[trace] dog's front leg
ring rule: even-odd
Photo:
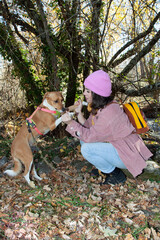
[[[56,120],[50,127],[50,131],[52,131],[62,122],[62,118],[61,117],[57,119]]]
[[[56,127],[62,122],[62,118],[61,117],[59,118],[55,121],[55,127]]]

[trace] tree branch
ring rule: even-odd
[[[129,63],[123,70],[119,75],[118,79],[119,79],[127,75],[133,68],[141,58],[145,56],[149,51],[150,53],[150,51],[155,44],[160,38],[160,29],[157,33],[148,44],[148,45],[143,48]]]
[[[127,48],[134,43],[140,39],[146,36],[151,32],[153,28],[155,23],[157,22],[160,17],[160,12],[159,12],[151,23],[148,29],[142,33],[141,33],[136,37],[130,41],[126,44],[118,51],[117,52],[112,58],[107,65],[107,67],[108,69],[117,57],[119,55]]]
[[[28,23],[21,19],[19,15],[15,14],[9,12],[8,7],[6,1],[5,3],[4,1],[5,5],[2,4],[2,2],[0,2],[0,15],[3,16],[4,19],[9,22],[13,24],[13,25],[17,24],[17,25],[21,26],[22,30],[26,31],[26,30],[33,33],[33,34],[38,35],[38,34],[35,28],[28,24]]]
[[[46,37],[44,32],[44,28],[41,16],[42,15],[38,14],[38,13],[35,7],[35,6],[32,1],[28,0],[26,1],[22,0],[18,0],[18,4],[28,13],[28,15],[33,21],[35,25],[37,33],[36,35],[37,37],[40,36],[42,43],[45,44],[46,42]]]
[[[120,92],[125,94],[125,95],[134,97],[138,96],[142,96],[142,95],[150,93],[157,92],[157,91],[160,92],[160,83],[155,83],[155,84],[144,86],[146,87],[141,88],[128,90],[121,86],[120,88]]]
[[[135,48],[133,48],[126,53],[121,57],[113,62],[110,66],[110,68],[113,68],[117,66],[127,59],[128,58],[132,56],[136,53],[137,53],[137,48],[133,47]]]
[[[59,81],[57,77],[57,61],[55,51],[55,49],[52,43],[52,39],[50,37],[50,29],[49,29],[47,21],[44,13],[43,8],[41,1],[37,0],[36,0],[38,8],[40,12],[44,28],[46,39],[47,42],[49,47],[50,47],[51,53],[51,62],[53,70],[51,74],[52,75],[51,78],[54,82],[54,86],[58,91],[59,87]]]

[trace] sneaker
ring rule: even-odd
[[[99,176],[99,170],[97,169],[92,169],[91,174],[91,176]]]
[[[116,167],[114,171],[107,175],[109,176],[106,176],[105,180],[102,184],[101,182],[101,185],[107,184],[111,184],[113,185],[123,183],[127,180],[126,176],[122,170]]]
[[[97,177],[101,176],[105,177],[107,174],[102,172],[101,171],[97,169],[93,169],[91,172],[91,176],[97,176]]]

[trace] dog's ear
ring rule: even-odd
[[[64,100],[64,98],[61,91],[59,91],[59,93],[63,100]]]
[[[49,92],[46,92],[43,97],[43,102],[44,100],[49,94]]]
[[[57,92],[63,97],[62,94],[62,92],[60,91]]]

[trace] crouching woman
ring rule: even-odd
[[[146,160],[152,156],[152,154],[146,146],[140,136],[134,132],[134,128],[127,116],[117,102],[113,100],[111,86],[111,81],[109,75],[105,72],[101,70],[98,70],[89,75],[84,82],[85,89],[83,93],[88,104],[88,109],[90,113],[89,118],[86,120],[83,115],[82,110],[82,102],[78,100],[76,109],[78,121],[73,120],[67,112],[62,117],[62,121],[67,124],[66,130],[74,137],[78,138],[81,143],[81,153],[85,159],[95,166],[96,169],[91,170],[93,174],[98,176],[100,170],[105,176],[105,180],[102,184],[114,184],[124,183],[126,180],[126,176],[122,170],[123,169],[128,169],[131,174],[135,177],[143,172],[142,171],[146,166]]]

